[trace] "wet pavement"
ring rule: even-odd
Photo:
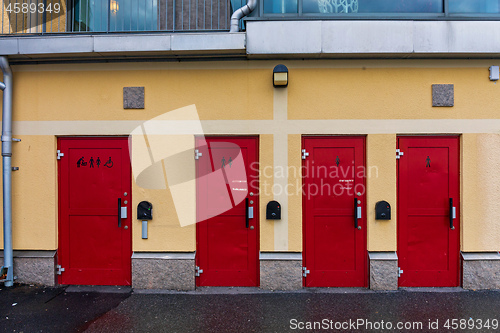
[[[193,292],[156,292],[140,290],[134,291],[124,288],[50,288],[23,286],[0,289],[0,332],[255,332],[365,332],[500,332],[500,291],[465,291],[461,289],[411,289],[394,292],[376,292],[354,289],[310,289],[297,292],[263,292],[256,289],[236,288],[206,288]]]

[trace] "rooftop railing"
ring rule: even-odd
[[[83,33],[150,32],[228,31],[230,27],[230,18],[233,12],[245,4],[247,0],[0,0],[2,20],[1,35],[18,34]],[[257,8],[251,15],[251,19],[272,19],[276,20],[291,19],[420,19],[427,20],[464,19],[480,20],[487,19],[500,20],[500,0],[259,0]],[[243,29],[243,21],[239,25]]]
[[[200,31],[228,31],[230,27],[230,18],[233,12],[245,4],[247,0],[0,0],[1,5],[2,23],[1,34],[35,34],[58,33],[98,33],[121,32],[154,32],[158,31],[171,32]]]

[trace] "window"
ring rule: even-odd
[[[450,13],[458,13],[462,14],[467,13],[496,14],[500,13],[500,0],[449,0],[449,9]]]
[[[303,0],[303,13],[339,14],[372,13],[439,13],[443,12],[443,0]]]
[[[353,16],[366,17],[384,17],[384,15],[391,17],[425,17],[426,14],[430,17],[446,16],[456,14],[463,16],[491,15],[500,14],[500,0],[263,0],[263,14],[293,14],[297,15],[308,14],[317,14],[318,16],[345,17]],[[447,11],[445,13],[445,4],[448,4]]]
[[[277,14],[280,13],[297,13],[298,11],[297,0],[264,0],[264,13],[268,14],[269,13]]]
[[[73,31],[93,31],[97,32],[104,31],[153,31],[158,30],[158,15],[157,4],[158,0],[143,0],[139,1],[135,0],[75,0],[73,6]]]

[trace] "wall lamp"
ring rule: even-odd
[[[288,68],[284,65],[280,64],[280,65],[275,66],[273,70],[273,86],[276,87],[281,87],[283,88],[288,86]]]

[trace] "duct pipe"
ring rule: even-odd
[[[2,145],[3,184],[3,205],[4,261],[4,266],[7,270],[7,276],[4,282],[5,286],[9,287],[13,286],[13,258],[12,235],[12,221],[11,178],[12,170],[11,166],[12,146],[12,116],[13,82],[12,72],[6,57],[0,56],[0,68],[2,69],[4,81],[1,86],[3,91],[2,122],[2,133],[1,137]]]
[[[248,0],[247,4],[234,12],[231,17],[231,24],[230,31],[231,33],[238,32],[239,30],[239,20],[243,17],[248,15],[249,14],[256,8],[257,4],[257,0]]]

